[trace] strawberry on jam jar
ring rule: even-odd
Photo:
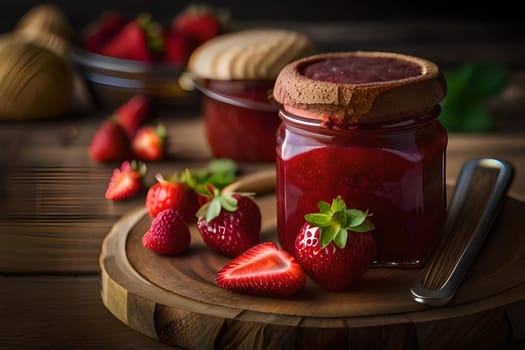
[[[341,196],[349,207],[369,211],[373,216],[377,253],[374,264],[388,266],[413,267],[421,266],[441,235],[446,211],[445,184],[445,154],[448,134],[438,121],[440,110],[439,103],[444,97],[446,90],[445,82],[437,66],[433,63],[417,57],[385,52],[349,52],[322,54],[301,59],[288,64],[280,73],[275,83],[274,98],[283,105],[279,113],[283,122],[277,132],[277,216],[279,240],[282,247],[293,253],[295,236],[304,222],[304,215],[316,211],[318,202]]]
[[[311,41],[305,36],[294,31],[274,29],[255,29],[221,35],[210,40],[197,48],[190,57],[188,68],[193,75],[199,89],[204,94],[202,108],[206,138],[214,158],[230,158],[237,161],[259,161],[266,162],[275,161],[276,131],[281,122],[278,115],[279,105],[270,97],[275,79],[282,67],[293,60],[312,54],[314,50]]]

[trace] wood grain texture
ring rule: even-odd
[[[152,349],[165,350],[174,348],[163,344],[156,340],[141,334],[124,325],[108,311],[100,301],[100,282],[98,276],[14,276],[0,278],[0,313],[0,349],[5,350],[19,349],[24,350],[59,350],[66,349],[91,350],[96,349],[105,350],[120,349],[127,350]]]
[[[519,213],[525,211],[525,203],[509,198],[504,209],[502,221],[491,237],[450,306],[442,309],[431,309],[410,300],[409,289],[420,271],[398,269],[372,268],[367,271],[362,282],[354,290],[344,293],[330,293],[322,290],[310,281],[301,293],[290,299],[266,298],[243,295],[216,287],[213,281],[217,270],[229,260],[212,252],[205,247],[194,227],[192,229],[192,246],[188,253],[179,257],[160,256],[142,247],[140,239],[152,222],[143,209],[132,212],[117,223],[105,240],[100,262],[103,278],[124,288],[114,293],[102,290],[104,304],[111,311],[117,304],[116,316],[126,324],[165,343],[192,349],[226,348],[253,349],[271,348],[279,343],[279,348],[300,349],[332,345],[336,348],[347,348],[358,344],[363,348],[374,348],[386,343],[406,349],[475,346],[483,348],[512,343],[513,336],[521,337],[512,330],[519,327],[508,314],[525,301],[525,275],[521,272],[525,259],[525,237],[516,231],[520,220]],[[263,214],[263,240],[275,240],[275,201],[272,194],[258,198]],[[142,330],[127,320],[131,311],[139,320],[154,320],[155,334],[151,336],[151,327]],[[147,299],[156,305],[140,308],[121,305],[132,295],[135,302]],[[128,316],[122,317],[124,308]],[[432,341],[437,336],[440,342]]]

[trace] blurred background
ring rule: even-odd
[[[294,0],[274,0],[256,1],[234,0],[199,1],[229,9],[235,18],[245,20],[293,20],[326,21],[382,20],[431,19],[449,19],[499,21],[515,20],[519,22],[523,17],[518,8],[519,2],[508,0],[487,3],[470,1],[454,1],[450,0],[432,1],[401,0],[397,1],[377,0],[373,1],[339,0],[306,1]],[[100,12],[111,8],[130,14],[143,11],[147,11],[159,17],[169,18],[170,14],[179,11],[195,1],[187,1],[107,0],[75,1],[65,0],[47,1],[60,6],[70,17],[73,22],[79,25],[83,25]],[[17,18],[22,15],[31,7],[42,2],[37,0],[2,0],[1,5],[1,17],[3,29],[7,28],[15,23]]]
[[[524,129],[522,112],[525,108],[525,26],[517,1],[505,0],[487,3],[464,1],[416,1],[412,0],[388,1],[367,1],[321,0],[317,1],[283,0],[250,1],[236,0],[224,0],[197,2],[190,1],[102,0],[77,1],[61,0],[47,2],[58,6],[67,16],[77,34],[106,10],[114,10],[131,17],[148,12],[157,21],[168,24],[176,14],[192,4],[208,4],[228,11],[231,19],[229,23],[231,30],[268,26],[294,29],[306,33],[318,44],[322,51],[373,50],[400,52],[419,56],[435,61],[445,72],[449,88],[447,99],[443,105],[443,122],[451,131],[482,132],[488,131]],[[35,0],[22,0],[12,1],[2,0],[0,4],[0,31],[4,33],[13,29],[19,19],[33,7],[44,2]],[[454,118],[461,114],[462,126]]]

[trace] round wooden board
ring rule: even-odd
[[[141,238],[152,221],[142,207],[130,213],[117,222],[104,241],[100,258],[102,285],[101,291],[103,303],[121,321],[140,332],[158,339],[164,343],[191,349],[239,348],[246,349],[288,348],[292,349],[345,348],[359,345],[359,348],[441,348],[445,346],[485,348],[509,343],[516,339],[525,339],[523,327],[517,327],[524,319],[515,315],[525,314],[525,238],[520,227],[520,214],[525,213],[525,203],[512,198],[507,198],[503,211],[477,260],[470,270],[454,299],[446,308],[432,309],[412,301],[409,290],[420,271],[415,269],[369,268],[359,286],[346,293],[332,293],[324,291],[310,281],[300,294],[289,299],[267,298],[239,294],[214,286],[215,273],[230,260],[206,249],[195,227],[192,227],[192,247],[185,255],[178,257],[159,256],[141,245]],[[257,197],[263,216],[261,241],[276,240],[275,226],[275,196],[270,194]]]

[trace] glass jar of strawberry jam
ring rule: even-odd
[[[213,38],[196,49],[189,58],[188,69],[194,75],[197,87],[204,93],[202,110],[204,121],[204,126],[207,142],[214,157],[229,158],[239,161],[275,161],[276,131],[281,122],[278,115],[279,105],[275,103],[271,97],[272,88],[278,73],[289,62],[313,53],[314,47],[310,40],[304,35],[294,31],[278,29],[253,29],[226,34]]]
[[[283,121],[277,133],[277,213],[279,241],[284,248],[293,252],[295,237],[303,223],[305,214],[318,211],[317,203],[321,200],[328,202],[340,195],[350,208],[371,211],[377,246],[376,265],[412,267],[420,266],[440,237],[445,216],[445,153],[448,135],[438,120],[440,111],[439,104],[445,94],[445,82],[436,65],[420,58],[392,53],[372,52],[323,54],[306,58],[287,65],[278,76],[274,90],[275,99],[283,104],[279,115]]]
[[[204,95],[203,100],[203,114],[206,139],[214,157],[221,158],[229,158],[239,161],[258,161],[267,162],[275,160],[275,137],[276,131],[281,122],[278,113],[279,108],[277,104],[270,101],[268,95],[273,86],[274,81],[260,80],[208,80],[200,88]]]

